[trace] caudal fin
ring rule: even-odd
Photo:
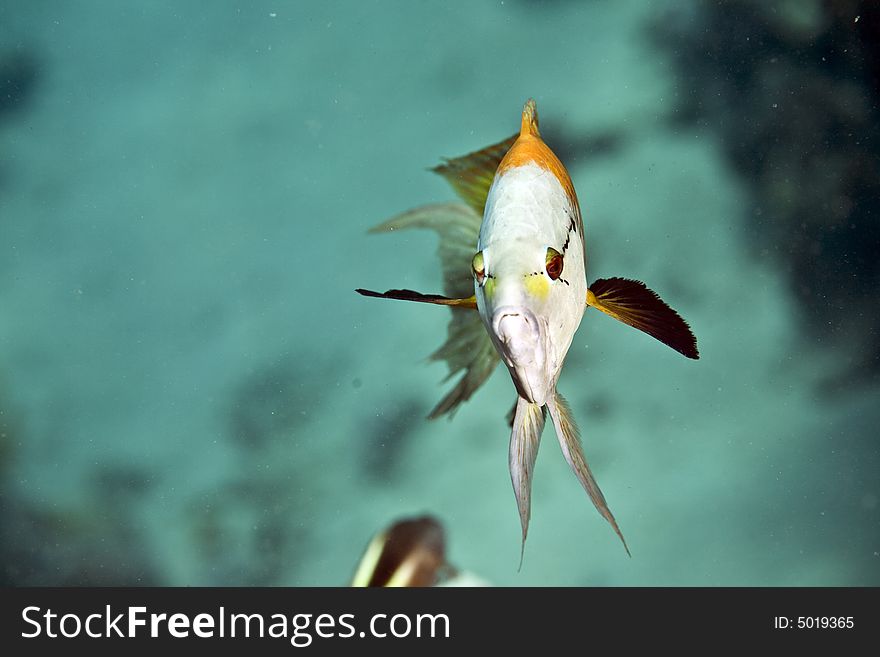
[[[557,391],[549,401],[547,406],[559,440],[564,457],[578,478],[597,510],[610,524],[622,542],[627,554],[631,555],[622,533],[588,465],[582,449],[579,433],[567,402]]]
[[[509,449],[509,468],[520,516],[522,529],[522,537],[520,567],[521,568],[530,517],[530,504],[532,476],[541,436],[545,422],[545,417],[543,408],[518,396]]]

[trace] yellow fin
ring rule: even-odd
[[[502,159],[516,140],[517,134],[507,139],[478,151],[454,159],[445,159],[444,163],[432,169],[447,180],[459,196],[463,200],[482,217],[489,189],[494,179],[495,174]]]
[[[586,304],[606,314],[646,333],[687,357],[693,359],[699,359],[696,338],[683,318],[642,282],[623,278],[597,279],[588,289]]]
[[[582,449],[579,433],[567,402],[557,391],[547,405],[564,456],[598,511],[610,524],[622,542],[628,556],[631,556],[630,552],[622,533],[588,465]]]

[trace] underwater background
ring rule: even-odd
[[[449,561],[495,585],[880,585],[880,303],[880,8],[873,2],[811,0],[647,3],[640,0],[441,2],[5,2],[0,9],[0,582],[23,585],[346,585],[371,535],[398,518],[430,512],[445,524]],[[559,381],[579,423],[587,457],[632,550],[631,560],[571,474],[548,425],[535,472],[530,533],[521,572],[519,521],[506,463],[512,385],[504,367],[449,421],[424,418],[448,387],[444,364],[425,360],[444,340],[448,309],[361,298],[355,287],[443,291],[435,234],[367,235],[368,228],[412,206],[455,199],[452,190],[427,168],[516,133],[523,101],[536,98],[545,139],[567,165],[580,198],[587,231],[588,280],[618,275],[643,280],[688,320],[699,340],[701,360],[692,362],[637,331],[588,310]]]

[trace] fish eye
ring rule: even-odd
[[[485,279],[485,271],[483,255],[482,251],[475,255],[472,261],[472,267],[473,273],[478,283],[482,285],[482,284]]]
[[[559,279],[563,270],[564,264],[563,255],[553,248],[548,246],[545,259],[545,266],[548,276],[553,280]]]

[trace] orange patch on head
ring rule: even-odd
[[[529,100],[523,110],[521,132],[516,141],[501,161],[497,170],[497,175],[503,175],[507,170],[534,162],[538,166],[551,172],[559,181],[570,200],[573,207],[579,210],[576,192],[567,170],[555,154],[541,139],[538,128],[538,120],[534,101]]]

